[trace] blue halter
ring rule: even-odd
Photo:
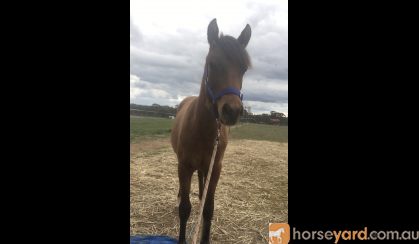
[[[206,73],[205,84],[207,93],[210,97],[213,105],[215,105],[216,101],[223,96],[227,94],[233,94],[239,97],[242,102],[243,98],[243,95],[240,90],[230,86],[215,94],[214,93],[210,87],[208,83],[209,72],[208,71],[208,66],[207,66],[205,71]]]

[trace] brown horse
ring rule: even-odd
[[[208,189],[203,214],[203,226],[201,238],[201,243],[209,243],[211,223],[214,206],[214,196],[221,170],[223,157],[227,144],[227,133],[226,126],[235,125],[243,111],[241,88],[244,74],[250,65],[250,59],[245,49],[251,37],[251,30],[248,24],[237,39],[230,36],[220,36],[215,18],[210,22],[207,32],[208,41],[210,46],[206,61],[199,97],[187,97],[179,105],[171,136],[172,147],[177,156],[178,162],[179,192],[178,197],[180,198],[179,209],[180,228],[179,243],[185,243],[186,224],[190,214],[191,206],[189,196],[192,176],[194,171],[198,170],[199,190],[199,198],[201,199],[204,185],[209,166],[218,128],[220,129],[220,134],[218,148]]]

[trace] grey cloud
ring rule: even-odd
[[[143,39],[142,33],[139,30],[134,24],[131,18],[130,19],[130,39],[131,45],[135,45],[140,43]]]
[[[147,83],[135,84],[144,89],[163,89],[173,97],[194,95],[198,94],[204,67],[205,57],[208,51],[208,46],[205,29],[198,33],[182,28],[178,28],[175,33],[152,39],[142,35],[141,30],[130,21],[131,48],[130,67],[130,73],[138,76]],[[277,26],[272,19],[275,12],[275,6],[266,5],[257,7],[248,5],[255,9],[255,13],[247,19],[252,28],[252,37],[247,48],[252,61],[253,66],[244,77],[245,80],[257,80],[262,84],[267,80],[273,80],[279,84],[288,84],[288,36],[287,29]],[[288,94],[287,90],[272,89],[266,86],[259,85],[260,89],[250,86],[246,89],[246,81],[243,89],[246,100],[267,103],[275,103],[288,104]]]
[[[258,27],[258,26],[262,21],[266,21],[266,19],[270,18],[275,12],[277,7],[275,6],[277,5],[267,4],[262,4],[254,2],[250,2],[246,4],[248,8],[253,10],[253,14],[247,18],[248,23],[254,28]]]
[[[261,78],[264,77],[269,79],[273,78],[288,79],[288,36],[285,30],[281,30],[279,29],[274,32],[266,27],[267,31],[261,24],[260,29],[256,28],[252,37],[251,44],[249,44],[248,51],[252,59],[253,68],[255,71],[255,75]]]
[[[256,101],[272,103],[287,103],[288,101],[288,94],[286,91],[282,91],[279,93],[274,93],[266,91],[260,92],[261,93],[257,93],[250,91],[246,93],[244,93],[244,98],[245,100]]]

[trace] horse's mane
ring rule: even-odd
[[[223,52],[230,61],[235,63],[239,65],[240,68],[244,71],[246,71],[251,65],[250,59],[248,54],[245,48],[239,43],[237,39],[228,35],[224,36],[222,33],[219,39],[218,39],[216,43],[218,47],[220,47]]]

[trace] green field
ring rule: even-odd
[[[241,139],[262,140],[282,142],[288,142],[288,126],[279,126],[260,124],[245,123],[243,124],[238,124],[237,126],[231,127],[230,134],[230,138],[235,139]],[[167,137],[170,135],[170,131],[172,127],[173,120],[164,118],[150,117],[142,117],[130,116],[130,136],[131,142],[139,138],[144,138]]]
[[[144,117],[130,116],[130,137],[131,141],[139,138],[139,137],[143,138],[162,137],[169,136],[171,130],[172,124],[174,120],[165,118],[151,117]]]
[[[288,142],[288,126],[279,126],[263,124],[243,123],[238,125],[231,128],[230,133],[230,138],[235,139],[263,140],[281,142]]]

